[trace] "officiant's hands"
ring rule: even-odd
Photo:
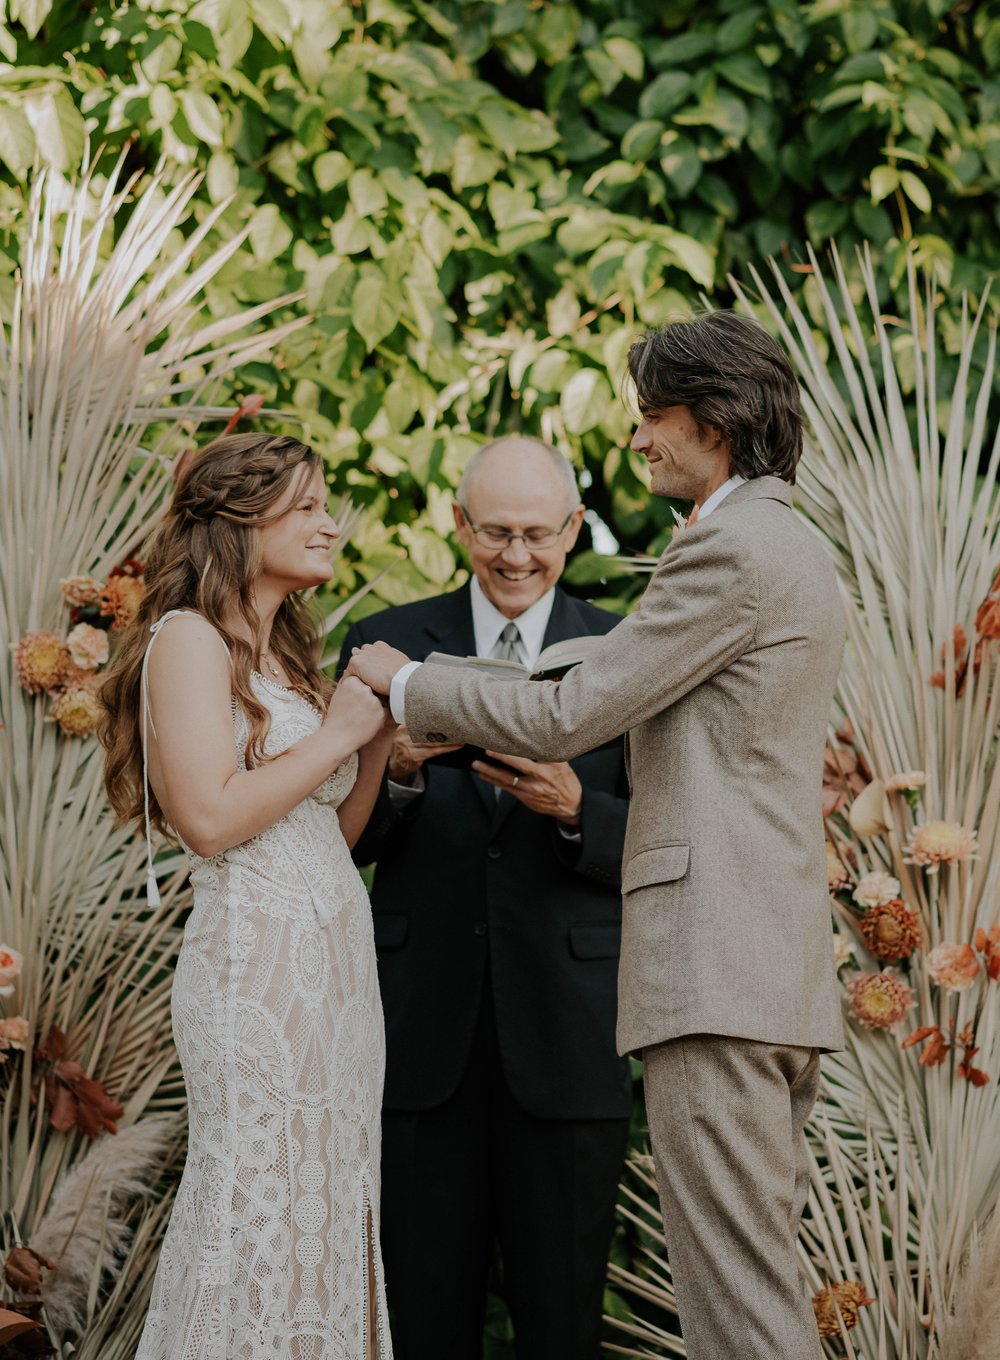
[[[396,731],[388,764],[388,774],[392,780],[399,782],[408,780],[417,773],[428,759],[461,749],[462,743],[439,744],[414,742],[406,726],[399,726]]]
[[[398,670],[409,663],[410,658],[400,651],[379,640],[354,649],[344,675],[356,675],[375,692],[385,696],[389,695],[392,680]]]
[[[503,762],[503,766],[496,766],[483,761],[473,761],[472,768],[486,783],[511,794],[532,811],[553,817],[567,827],[578,827],[580,820],[582,801],[582,784],[568,762],[543,762],[487,750],[487,755]]]

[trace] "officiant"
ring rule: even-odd
[[[496,1254],[520,1360],[597,1360],[606,1264],[632,1103],[628,1067],[615,1048],[616,978],[620,939],[620,869],[627,812],[627,785],[620,739],[565,764],[415,744],[401,728],[371,820],[354,850],[358,864],[376,863],[372,901],[387,1038],[381,1231],[396,1360],[473,1360],[481,1354],[488,1285]],[[610,632],[618,617],[567,594],[557,584],[584,517],[572,466],[558,451],[537,439],[509,436],[480,448],[466,467],[454,506],[457,535],[468,554],[472,579],[457,591],[369,616],[350,628],[341,655],[345,665],[353,646],[382,639],[417,660],[434,651],[511,659],[532,667],[543,647],[566,638]]]

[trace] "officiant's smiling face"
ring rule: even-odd
[[[512,438],[498,441],[490,449],[461,493],[466,505],[453,503],[458,537],[468,552],[471,568],[488,600],[506,617],[514,620],[558,582],[565,565],[566,557],[577,539],[584,510],[549,452],[535,440]],[[505,546],[497,546],[504,534],[519,535]]]

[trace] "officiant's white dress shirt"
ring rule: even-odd
[[[486,597],[477,578],[473,576],[470,583],[470,592],[476,655],[482,658],[492,658],[497,651],[501,633],[510,621]],[[518,659],[531,670],[537,661],[554,604],[555,592],[553,587],[514,620],[519,631]],[[405,784],[390,778],[387,783],[390,800],[395,807],[401,807],[425,790],[425,781],[422,769],[416,771]],[[402,669],[408,674],[421,663],[415,661]]]
[[[474,628],[478,655],[485,658],[492,655],[504,627],[509,621],[485,597],[477,579],[473,577],[471,585]],[[526,654],[521,658],[530,670],[537,660],[554,599],[554,588],[516,619]],[[399,670],[392,679],[389,698],[392,717],[399,724],[405,723],[405,687],[409,677],[422,662],[410,662]],[[735,474],[708,497],[699,510],[698,522],[702,521],[737,487],[748,479]]]

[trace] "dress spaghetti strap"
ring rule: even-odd
[[[141,685],[143,708],[142,750],[143,754],[143,787],[145,834],[147,855],[147,872],[146,891],[148,906],[159,907],[161,902],[153,860],[149,798],[150,787],[148,773],[148,734],[150,729],[156,735],[149,704],[148,667],[150,652],[162,626],[173,617],[184,615],[202,618],[195,610],[175,609],[167,612],[150,627],[151,636],[144,654],[141,673]],[[232,665],[231,654],[225,640],[219,638]]]

